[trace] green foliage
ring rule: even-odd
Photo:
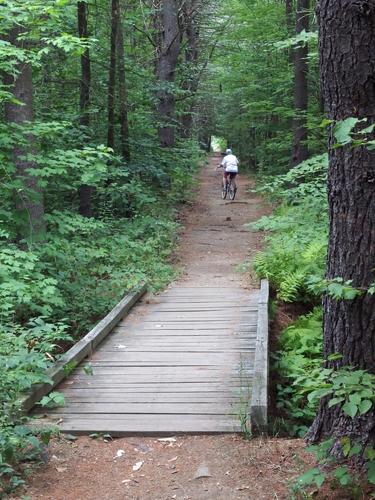
[[[62,324],[57,325],[44,322],[42,318],[31,320],[27,328],[22,328],[16,325],[0,328],[0,470],[0,490],[7,492],[18,486],[23,482],[16,468],[19,461],[37,459],[42,451],[42,446],[48,442],[51,431],[45,430],[37,437],[33,431],[26,425],[26,420],[23,415],[19,398],[35,384],[51,382],[46,373],[57,347],[56,343],[69,341],[70,337],[66,334],[66,326]],[[48,358],[45,353],[49,353]]]
[[[316,382],[315,377],[321,378],[322,348],[322,312],[320,308],[316,308],[313,312],[300,318],[283,331],[280,341],[280,351],[276,352],[273,368],[280,378],[277,387],[277,407],[282,410],[290,421],[288,425],[288,431],[293,434],[302,435],[306,432],[315,415],[317,407],[317,401],[309,396],[316,390]]]
[[[315,294],[310,287],[311,277],[316,275],[322,279],[325,267],[325,261],[327,242],[326,212],[313,196],[305,198],[299,205],[281,205],[270,217],[264,217],[251,227],[272,233],[266,237],[266,249],[254,258],[254,267],[260,278],[269,278],[271,286],[275,288],[279,299],[286,302],[299,301],[316,302]]]

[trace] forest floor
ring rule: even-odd
[[[169,440],[135,437],[112,440],[110,439],[82,437],[71,441],[63,437],[54,439],[46,450],[45,463],[32,471],[24,493],[30,499],[77,500],[116,500],[129,499],[152,500],[189,500],[284,499],[288,498],[290,483],[311,465],[312,458],[305,453],[303,441],[287,439],[257,439],[247,440],[238,435],[219,435],[215,436],[174,436]],[[234,204],[220,199],[221,171],[214,171],[219,159],[211,158],[210,163],[202,171],[196,199],[181,215],[183,227],[178,248],[175,255],[176,265],[183,270],[179,279],[185,286],[232,286],[236,284],[248,289],[259,285],[246,264],[261,247],[262,239],[260,235],[247,229],[244,224],[254,221],[269,211],[260,198],[250,192],[251,181],[242,175],[238,181],[239,189]]]

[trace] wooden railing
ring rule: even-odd
[[[268,387],[269,365],[268,351],[269,329],[268,314],[269,292],[269,284],[268,280],[262,280],[258,308],[257,336],[254,366],[254,377],[252,391],[252,395],[250,411],[250,417],[251,429],[253,434],[263,434],[267,433],[268,423]]]
[[[66,378],[69,372],[65,367],[77,366],[82,360],[91,355],[98,346],[108,335],[114,328],[129,312],[135,303],[143,296],[146,291],[146,286],[143,284],[138,290],[131,292],[124,297],[107,316],[103,319],[84,337],[79,341],[69,350],[47,371],[46,375],[51,379],[52,383],[41,384],[36,386],[23,398],[21,402],[23,410],[27,412],[47,394],[53,390],[60,382]]]

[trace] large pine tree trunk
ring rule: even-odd
[[[89,49],[86,49],[81,56],[81,69],[80,92],[80,124],[87,128],[90,124],[90,117],[89,113],[90,99],[91,71],[91,65]],[[92,217],[92,205],[91,201],[92,197],[92,187],[87,185],[81,185],[79,189],[79,202],[80,200],[79,210],[80,214],[86,217]],[[82,1],[77,3],[78,25],[79,38],[88,39],[87,3]]]
[[[112,0],[111,5],[111,24],[110,47],[110,65],[109,70],[108,93],[108,118],[107,141],[107,146],[113,149],[115,148],[115,107],[116,67],[117,40],[118,36],[118,29],[119,25],[118,21],[119,13],[119,0]]]
[[[181,36],[178,21],[178,14],[179,4],[178,0],[161,0],[159,17],[160,23],[160,35],[158,38],[156,75],[159,85],[157,110],[160,124],[158,129],[160,145],[163,147],[173,147],[175,143],[175,124],[174,120],[175,100],[174,93],[170,87],[175,79],[175,74],[181,43]]]
[[[375,3],[362,0],[321,0],[318,9],[320,29],[320,62],[323,96],[328,117],[334,120],[342,120],[349,117],[367,118],[369,124],[375,122]],[[328,188],[330,227],[327,278],[341,277],[352,281],[355,287],[368,288],[375,280],[374,270],[375,266],[375,153],[364,147],[347,147],[333,148],[335,141],[331,130],[329,141],[330,162]],[[328,363],[336,367],[351,365],[375,373],[375,296],[365,294],[353,301],[337,301],[327,296],[324,300],[324,356],[336,353],[343,355],[342,360]],[[375,417],[374,410],[353,421],[343,415],[338,406],[328,409],[328,402],[323,399],[317,416],[308,436],[311,441],[317,441],[329,436],[339,436],[347,435],[365,441],[375,442]]]
[[[21,184],[15,195],[18,218],[17,228],[19,239],[26,239],[30,243],[44,240],[46,230],[44,218],[44,208],[43,193],[36,176],[31,175],[32,170],[38,166],[32,161],[25,158],[29,154],[35,154],[35,138],[31,133],[28,137],[28,147],[21,145],[15,145],[13,152],[14,161],[16,172],[16,177]],[[10,75],[5,75],[4,80],[6,85],[9,85],[16,100],[23,103],[9,102],[5,105],[5,118],[8,123],[20,125],[34,121],[33,102],[33,91],[32,68],[28,62],[22,62],[16,66],[18,74],[16,76]],[[19,40],[21,33],[20,28],[13,28],[8,38],[11,43],[17,46],[23,45]]]
[[[119,89],[119,104],[120,126],[121,152],[125,161],[130,161],[130,156],[129,132],[128,111],[127,86],[126,78],[125,61],[124,39],[123,34],[123,26],[120,7],[119,9],[118,14],[117,50],[118,75]]]
[[[294,52],[295,82],[294,103],[296,115],[294,121],[294,135],[292,157],[291,165],[295,166],[307,159],[309,155],[307,142],[308,138],[307,121],[308,99],[308,46],[305,44],[296,48]],[[309,14],[308,10],[310,6],[310,0],[297,0],[296,25],[296,33],[300,34],[303,30],[308,31],[309,27]]]

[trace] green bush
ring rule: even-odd
[[[277,406],[285,415],[287,420],[289,420],[288,429],[292,434],[303,435],[315,416],[318,402],[308,397],[316,390],[316,376],[321,372],[322,360],[322,309],[318,306],[312,313],[301,317],[282,332],[280,340],[280,349],[275,355],[275,361],[273,367],[279,377],[277,388]]]
[[[317,299],[311,290],[310,281],[312,276],[323,277],[325,265],[327,242],[327,220],[325,208],[320,206],[313,197],[307,197],[299,205],[281,205],[270,217],[264,217],[252,226],[257,229],[270,232],[266,239],[266,249],[254,258],[254,267],[258,275],[262,278],[268,278],[272,287],[276,290],[279,299],[286,302],[301,301],[314,303]]]
[[[41,318],[31,320],[26,328],[22,328],[16,325],[0,328],[0,469],[0,496],[2,491],[6,493],[18,486],[23,482],[17,470],[17,464],[22,461],[36,459],[42,451],[42,444],[48,440],[50,432],[46,430],[37,437],[32,429],[28,427],[20,405],[20,396],[26,392],[35,384],[51,382],[46,373],[54,354],[58,351],[58,342],[65,342],[71,339],[66,333],[67,327],[63,324],[51,324],[46,322]],[[49,352],[49,358],[44,354]]]

